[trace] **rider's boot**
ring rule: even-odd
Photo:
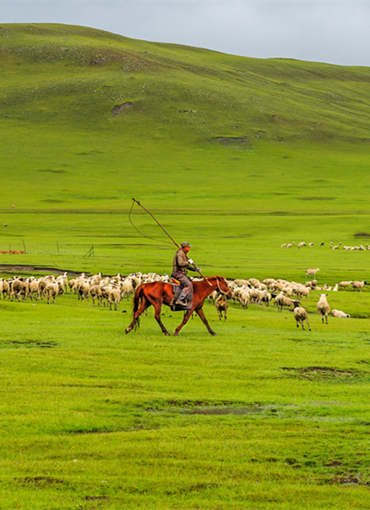
[[[174,301],[173,306],[181,306],[182,309],[189,309],[191,308],[191,304],[189,301],[188,296],[188,292],[185,292],[182,290],[179,296],[175,302]]]

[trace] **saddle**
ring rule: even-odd
[[[173,289],[173,294],[174,294],[172,303],[170,307],[172,311],[184,311],[188,310],[192,307],[188,305],[182,305],[176,302],[179,297],[181,293],[182,289],[180,281],[172,277],[169,283],[172,285]]]

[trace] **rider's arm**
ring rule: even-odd
[[[197,270],[196,266],[192,260],[187,258],[186,254],[180,251],[177,255],[177,264],[179,267],[188,269],[188,270],[196,272]]]

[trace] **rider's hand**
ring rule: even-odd
[[[194,261],[192,259],[188,259],[188,261],[190,264],[194,264]]]

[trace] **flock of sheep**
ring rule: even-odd
[[[335,250],[342,249],[348,251],[363,251],[370,250],[370,245],[367,243],[365,247],[363,244],[354,246],[350,245],[345,245],[341,242],[337,243],[331,242],[330,241],[329,246],[330,249]],[[286,243],[282,243],[280,247],[283,248],[291,248],[295,247],[299,248],[310,247],[314,247],[316,243],[312,242],[305,243],[307,242],[302,241],[297,243],[293,242]],[[321,242],[319,246],[325,246],[325,242]]]
[[[247,280],[238,279],[227,282],[232,291],[232,299],[240,303],[246,309],[250,303],[269,305],[272,300],[279,311],[285,308],[293,310],[297,327],[301,326],[303,330],[305,321],[309,330],[311,329],[309,324],[307,311],[301,304],[302,298],[307,297],[312,290],[328,290],[332,287],[319,287],[316,280],[308,281],[304,284],[289,281],[282,279],[275,279],[271,278],[265,279],[262,282],[255,278],[251,278]],[[328,302],[326,293],[321,293],[317,306],[317,311],[321,317],[323,323],[328,324],[328,316],[330,313],[333,317],[344,318],[350,318],[349,314],[337,309],[332,310]],[[228,303],[224,296],[220,296],[215,293],[209,297],[214,302],[220,318],[227,318]],[[342,281],[334,286],[333,291],[346,288],[352,285],[352,289],[361,291],[366,284],[366,281]],[[319,268],[315,269],[308,269],[308,274],[316,274]]]
[[[155,281],[150,279],[151,275],[142,275],[138,273],[127,277],[123,277],[119,274],[112,277],[103,277],[101,273],[90,276],[86,276],[83,272],[80,276],[69,280],[66,272],[61,276],[48,275],[40,278],[30,277],[14,277],[7,280],[0,278],[0,296],[7,297],[11,300],[39,300],[44,299],[49,303],[55,303],[56,297],[69,291],[77,295],[79,300],[83,301],[91,299],[94,305],[97,300],[98,305],[108,306],[117,310],[119,302],[126,296],[130,296],[137,285],[145,281]]]
[[[120,301],[131,296],[137,286],[143,283],[158,281],[169,282],[169,276],[152,273],[143,274],[139,272],[124,276],[119,273],[111,278],[100,274],[89,275],[83,274],[69,280],[66,272],[60,276],[49,275],[38,278],[32,277],[13,277],[9,279],[0,279],[0,297],[18,301],[22,299],[38,300],[45,299],[49,304],[54,303],[57,296],[69,292],[75,294],[81,302],[91,300],[93,304],[106,306],[117,311]],[[245,309],[250,304],[264,305],[269,306],[272,300],[279,311],[285,308],[293,311],[297,327],[304,329],[304,321],[310,331],[307,311],[301,304],[301,300],[308,297],[312,290],[323,291],[317,304],[317,310],[324,322],[328,323],[328,315],[348,319],[350,315],[340,310],[331,309],[327,299],[326,291],[335,291],[352,287],[353,290],[362,290],[367,281],[341,281],[330,287],[326,285],[319,287],[316,279],[301,283],[279,279],[268,278],[261,281],[255,278],[244,279],[226,280],[232,292],[231,300],[238,303]],[[220,319],[226,320],[229,303],[225,296],[216,291],[209,296],[209,300],[215,304]],[[315,276],[320,268],[309,268],[305,271],[307,276]]]

